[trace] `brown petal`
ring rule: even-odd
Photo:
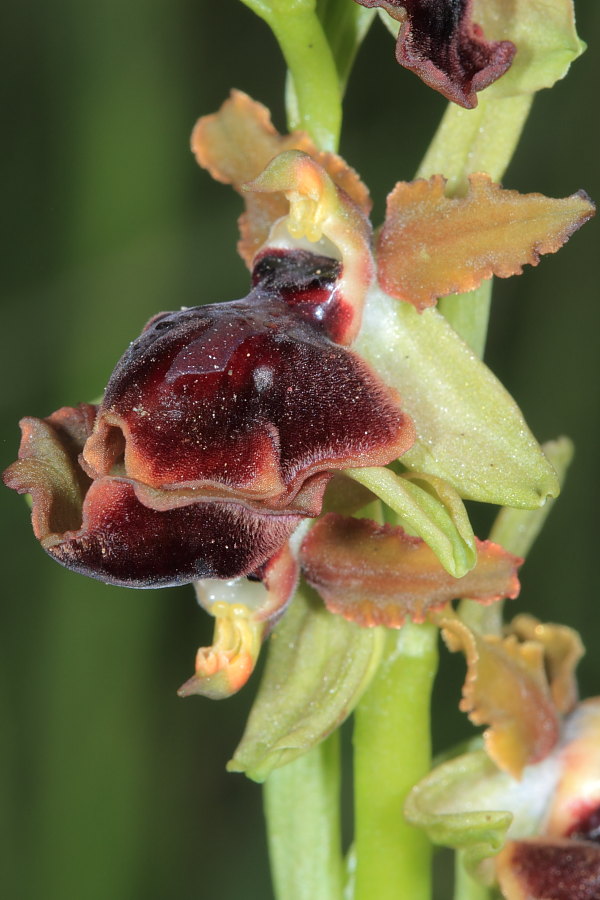
[[[536,641],[544,647],[544,661],[551,694],[557,710],[562,714],[570,712],[578,701],[578,690],[575,669],[585,651],[579,634],[567,626],[541,622],[532,616],[521,614],[513,619],[508,630],[522,641]]]
[[[446,180],[439,174],[428,180],[419,179],[411,183],[398,183],[388,198],[386,219],[379,238],[378,253],[380,285],[389,295],[412,303],[420,310],[434,304],[437,298],[452,293],[470,291],[492,275],[506,277],[521,273],[524,264],[537,265],[541,254],[556,252],[580,226],[594,214],[594,206],[583,191],[561,200],[549,199],[540,194],[520,194],[493,183],[488,175],[479,173],[469,176],[469,193],[463,198],[449,198],[444,195]]]
[[[262,514],[232,503],[198,503],[161,512],[149,509],[139,502],[130,483],[107,477],[94,481],[85,498],[81,528],[42,542],[46,550],[61,564],[73,570],[109,583],[130,587],[160,587],[187,583],[200,578],[234,578],[253,572],[281,548],[301,520],[301,516]]]
[[[270,570],[267,564],[279,552],[303,516],[296,514],[277,515],[248,509],[236,503],[199,502],[160,511],[146,507],[136,497],[134,485],[128,480],[105,476],[92,481],[77,465],[77,456],[93,425],[95,407],[84,404],[76,408],[63,408],[46,419],[27,418],[22,421],[23,434],[19,459],[4,474],[6,484],[20,493],[32,494],[32,520],[36,536],[49,554],[66,567],[106,582],[134,587],[154,587],[183,583],[202,577],[233,578],[251,573],[265,566],[265,575],[281,582],[281,592],[289,580],[287,568]]]
[[[443,637],[451,651],[463,650],[467,663],[467,674],[460,708],[467,713],[475,725],[490,725],[484,736],[488,753],[500,768],[518,778],[525,766],[543,760],[556,744],[559,734],[558,717],[546,681],[542,646],[534,642],[519,643],[514,636],[502,639],[491,636],[480,636],[457,619],[445,619],[441,621]]]
[[[520,589],[515,567],[521,562],[493,543],[477,541],[478,557],[476,566],[462,578],[452,578],[444,569],[431,549],[421,539],[408,536],[401,527],[381,526],[367,519],[348,518],[332,513],[325,516],[312,528],[302,545],[300,560],[307,581],[320,593],[329,609],[362,626],[384,625],[398,628],[408,619],[421,623],[430,611],[441,608],[454,598],[465,595],[490,603],[503,597],[515,597]]]
[[[598,900],[600,896],[600,846],[594,843],[565,840],[548,840],[542,838],[509,842],[496,859],[496,869],[504,897],[508,900]]]
[[[280,135],[271,123],[270,114],[266,107],[254,101],[241,91],[233,90],[218,112],[200,119],[193,130],[191,144],[198,163],[209,171],[216,180],[232,185],[241,194],[242,185],[255,179],[275,156],[284,151],[294,149],[307,153],[321,164],[339,188],[345,191],[364,212],[369,213],[371,206],[368,191],[354,170],[335,154],[319,151],[305,132],[295,132],[289,135]],[[239,253],[250,268],[256,253],[265,242],[272,224],[288,212],[288,203],[282,194],[259,194],[243,192],[246,209],[239,222],[241,237],[238,247]]]
[[[382,7],[401,22],[396,51],[397,62],[414,72],[428,85],[463,107],[472,108],[477,105],[476,93],[498,79],[509,67],[515,53],[515,46],[510,41],[492,42],[486,40],[480,26],[471,21],[472,0],[380,0],[356,0],[366,7]]]

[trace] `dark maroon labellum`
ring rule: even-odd
[[[156,316],[123,356],[112,375],[94,421],[92,406],[62,410],[45,420],[24,419],[20,460],[5,473],[7,485],[34,496],[34,528],[45,549],[67,567],[112,583],[141,587],[180,583],[204,577],[233,578],[254,573],[260,577],[262,568],[285,544],[302,517],[319,515],[326,483],[337,468],[385,464],[408,450],[414,438],[412,423],[401,410],[397,394],[385,385],[359,356],[333,342],[327,334],[335,330],[337,282],[341,263],[302,251],[279,251],[258,261],[252,293],[242,300],[191,308]]]
[[[514,842],[511,858],[512,869],[517,882],[526,895],[536,900],[600,900],[600,849],[594,843],[570,841],[546,841],[540,840]]]
[[[404,67],[414,72],[427,84],[454,102],[466,108],[474,108],[477,104],[476,94],[495,81],[510,67],[517,48],[509,41],[487,41],[479,25],[473,22],[471,16],[472,0],[355,0],[366,8],[381,7],[401,22],[396,51],[397,60]]]

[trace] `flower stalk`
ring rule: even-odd
[[[409,825],[399,813],[411,788],[429,770],[431,749],[430,698],[438,661],[437,630],[434,626],[408,624],[398,631],[388,633],[387,654],[355,713],[354,748],[355,827],[356,881],[353,900],[395,900],[399,897],[409,897],[413,900],[429,900],[431,889],[431,845],[421,830]]]
[[[297,0],[292,4],[283,0],[244,0],[242,1],[269,25],[280,47],[288,67],[291,83],[288,87],[287,96],[288,125],[291,130],[304,129],[321,149],[333,152],[337,149],[341,126],[341,95],[336,63],[316,11],[316,0]]]
[[[264,787],[264,806],[273,880],[277,900],[343,900],[344,867],[341,852],[341,833],[339,811],[341,783],[340,748],[340,736],[337,730],[327,739],[293,762],[272,772]]]

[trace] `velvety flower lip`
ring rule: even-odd
[[[320,332],[324,322],[317,317],[317,328],[309,321],[328,304],[320,302],[327,290],[309,287],[325,264],[322,258],[295,251],[259,261],[258,269],[267,277],[267,287],[259,283],[245,300],[188,309],[155,318],[119,362],[107,386],[93,433],[83,451],[84,466],[93,477],[108,474],[122,462],[125,475],[148,487],[191,492],[182,496],[185,504],[199,497],[228,498],[269,510],[295,509],[312,516],[318,513],[326,480],[320,478],[316,497],[311,479],[335,469],[392,460],[413,444],[413,426],[400,409],[397,395],[380,381],[357,355],[331,342]],[[294,272],[302,264],[309,290],[295,294],[285,273],[275,274],[278,267],[284,269],[290,264]],[[157,505],[147,491],[142,502]],[[305,300],[312,289],[313,302]]]
[[[326,484],[336,469],[387,463],[407,450],[415,437],[412,422],[402,411],[397,393],[385,385],[360,357],[328,338],[329,325],[336,322],[336,287],[341,267],[337,261],[302,251],[282,251],[258,261],[252,293],[243,300],[192,308],[156,316],[127,351],[111,376],[102,405],[66,408],[45,419],[24,419],[20,459],[4,474],[7,486],[32,495],[34,531],[48,553],[67,567],[106,582],[133,587],[158,587],[207,578],[233,579],[253,574],[269,587],[270,566],[304,517],[319,515]],[[265,601],[273,615],[285,604],[297,578],[288,565],[275,602]]]
[[[511,64],[517,48],[509,41],[487,41],[479,25],[472,21],[472,0],[356,0],[367,8],[380,7],[401,23],[396,50],[397,61],[404,67],[414,72],[427,84],[452,101],[466,108],[474,108],[477,104],[476,94],[503,75]]]
[[[234,577],[255,571],[284,544],[302,519],[299,515],[269,515],[232,503],[198,503],[161,512],[149,508],[138,501],[131,483],[118,477],[104,476],[92,481],[78,465],[78,457],[93,425],[96,408],[88,403],[75,408],[63,408],[45,419],[29,417],[21,421],[23,436],[18,460],[4,474],[5,484],[21,493],[30,493],[33,501],[32,518],[35,535],[51,557],[73,571],[110,583],[133,588],[174,586],[207,577]]]

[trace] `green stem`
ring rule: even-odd
[[[472,110],[465,110],[453,104],[449,105],[417,173],[417,177],[427,178],[439,172],[448,179],[447,192],[449,196],[465,194],[469,173],[485,171],[496,181],[500,180],[512,157],[531,107],[532,94],[501,99],[487,98],[481,94],[478,106]],[[479,356],[483,355],[488,324],[491,295],[491,279],[472,292],[443,298],[437,306],[454,328]]]
[[[463,862],[461,853],[457,851],[455,858],[454,900],[489,900],[490,895],[490,891],[488,887],[474,880],[468,872]]]
[[[397,900],[401,898],[428,900],[431,893],[431,844],[423,831],[407,824],[402,812],[406,796],[415,783],[428,772],[430,764],[430,725],[429,708],[432,685],[437,666],[437,630],[431,625],[414,625],[410,623],[388,637],[388,653],[356,710],[354,735],[355,761],[356,879],[354,900]]]
[[[317,9],[335,61],[342,95],[346,86],[358,48],[366,35],[376,13],[376,9],[368,9],[347,0],[318,0]]]
[[[322,26],[315,10],[315,0],[296,0],[292,3],[287,0],[242,0],[246,5],[267,22],[277,39],[289,70],[291,80],[287,87],[288,109],[288,125],[291,130],[299,128],[307,131],[320,149],[331,151],[337,150],[341,125],[341,95],[335,62]]]
[[[470,111],[449,103],[449,105],[418,170],[417,177],[425,178],[441,173],[448,179],[448,194],[451,196],[465,192],[467,185],[467,176],[474,172],[485,171],[496,181],[502,177],[513,155],[532,104],[532,95],[527,95],[498,99],[486,99],[485,95],[480,95],[478,106]]]
[[[339,809],[341,776],[340,771],[340,747],[339,730],[326,740],[295,761],[271,772],[264,786],[264,796],[269,848],[276,900],[342,900],[344,871],[342,858]]]

